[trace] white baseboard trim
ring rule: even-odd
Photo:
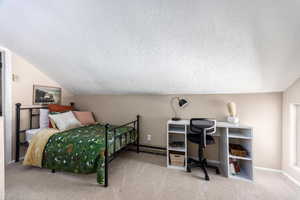
[[[9,161],[8,164],[8,165],[16,162],[14,161],[16,160],[11,160],[13,161]]]
[[[16,160],[12,160],[8,162],[8,165],[16,162],[14,161]],[[22,160],[24,160],[24,156],[19,158],[20,162]]]
[[[298,186],[300,187],[300,182],[291,176],[287,173],[283,171],[282,174],[284,175],[290,180]]]
[[[283,171],[278,169],[268,168],[256,166],[254,168],[258,170],[261,170],[274,172],[279,173],[283,173]]]
[[[287,177],[287,178],[298,186],[300,187],[300,182],[291,176],[287,173],[282,170],[275,169],[269,168],[259,167],[255,166],[254,168],[258,170],[261,170],[273,172],[280,173]]]

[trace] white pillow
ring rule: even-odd
[[[47,128],[49,127],[49,119],[48,114],[49,116],[49,110],[47,109],[40,109],[39,112],[40,113],[39,122],[40,129]]]
[[[55,123],[57,127],[60,131],[68,130],[69,129],[76,128],[82,126],[80,122],[77,120],[71,110],[68,112],[57,114],[49,115],[49,116]]]

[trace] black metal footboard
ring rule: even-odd
[[[125,149],[129,146],[128,145],[135,143],[136,145],[136,152],[139,153],[139,145],[140,147],[139,141],[140,117],[141,116],[137,115],[136,120],[133,121],[114,128],[109,129],[109,124],[106,124],[105,127],[105,181],[104,186],[107,187],[108,185],[108,166],[110,162],[111,161],[116,157],[117,153]],[[136,137],[134,142],[132,143],[127,143],[127,134],[130,134],[130,132],[127,132],[125,134],[125,147],[118,150],[116,150],[116,142],[118,137],[122,137],[124,135],[121,135],[117,136],[116,133],[117,129],[124,127],[128,127],[126,126],[131,126],[134,128],[130,131],[135,131],[136,133]],[[108,134],[108,133],[111,131],[113,132],[113,153],[109,156]],[[122,148],[122,139],[120,139],[120,145]]]

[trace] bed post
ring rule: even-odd
[[[33,125],[32,117],[33,113],[33,109],[31,107],[29,110],[29,116],[30,114],[29,119],[30,119],[29,124],[29,128],[32,129]]]
[[[113,152],[112,157],[114,158],[115,157],[116,147],[116,128],[114,128],[113,131]]]
[[[108,155],[109,155],[108,152],[108,128],[109,124],[106,124],[105,127],[105,174],[104,187],[107,187],[108,185],[108,158],[109,160]]]
[[[137,125],[136,129],[137,135],[136,141],[137,149],[136,148],[137,153],[141,152],[139,150],[139,144],[140,146],[139,141],[139,136],[140,130],[139,132],[140,126],[139,128],[140,115],[137,115],[137,124],[135,125]]]
[[[15,158],[15,162],[19,162],[20,141],[20,115],[21,103],[17,103],[16,106],[16,134],[15,132],[16,136],[16,147]]]

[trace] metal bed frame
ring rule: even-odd
[[[117,153],[128,149],[129,145],[134,144],[136,145],[136,152],[139,153],[140,151],[139,135],[140,123],[140,117],[141,116],[137,115],[135,120],[114,128],[110,128],[108,122],[105,126],[105,179],[104,186],[107,187],[108,185],[108,166],[111,161],[116,157]],[[30,106],[22,107],[21,103],[17,103],[16,106],[16,143],[15,162],[19,162],[20,158],[20,145],[25,145],[28,143],[26,142],[20,142],[20,134],[25,133],[27,129],[21,130],[21,123],[20,125],[21,119],[21,111],[24,110],[28,110],[29,112],[29,129],[33,129],[33,118],[39,116],[39,113],[35,113],[32,111],[42,109],[48,109],[47,106]],[[133,129],[129,132],[125,132],[125,143],[126,145],[122,148],[116,151],[116,140],[118,137],[122,137],[123,135],[116,136],[116,130],[119,128],[124,127],[127,126],[132,126]],[[112,131],[114,140],[113,141],[113,152],[109,157],[108,146],[108,135],[109,131]],[[134,142],[127,144],[127,134],[131,132],[136,130],[136,139]],[[75,103],[71,102],[70,105],[74,108]],[[118,140],[120,141],[120,146],[122,146],[122,140]],[[52,169],[52,172],[55,173],[55,169]]]

